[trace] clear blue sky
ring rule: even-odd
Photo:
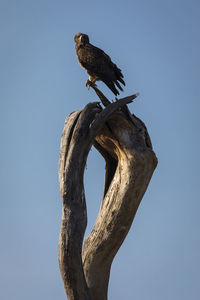
[[[200,2],[196,0],[146,0],[114,1],[15,0],[0,0],[0,99],[1,103],[0,118],[1,148],[0,200],[0,299],[5,300],[53,300],[66,298],[58,266],[58,245],[61,217],[61,201],[58,182],[58,161],[60,140],[65,118],[71,112],[84,107],[88,102],[98,100],[92,89],[88,91],[85,86],[87,75],[79,65],[75,54],[73,37],[75,33],[80,31],[89,34],[92,43],[106,51],[123,71],[126,83],[123,97],[132,93],[139,92],[140,96],[129,108],[147,125],[159,163],[148,189],[142,201],[132,227],[126,240],[117,255],[112,267],[109,289],[109,300],[131,299],[136,300],[198,300],[200,296],[200,202],[199,196],[200,178],[199,141],[200,119]],[[90,232],[99,208],[104,179],[104,162],[94,148],[90,153],[85,174],[85,184],[89,219],[86,235]],[[99,87],[111,99],[115,99],[107,88],[100,82]]]

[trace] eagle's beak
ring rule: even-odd
[[[79,41],[82,41],[82,37],[84,36],[80,35],[79,39],[81,40]]]

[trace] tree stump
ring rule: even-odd
[[[131,102],[137,95],[124,98],[112,103],[97,89],[95,90],[107,108],[103,109],[98,102],[90,103],[82,110],[71,113],[66,119],[60,147],[59,170],[60,189],[63,202],[61,230],[59,244],[59,265],[66,292],[69,300],[106,300],[111,265],[115,255],[123,242],[129,230],[141,200],[146,190],[157,163],[157,159],[152,149],[152,145],[146,127],[140,119],[130,113],[126,105]],[[87,215],[83,179],[87,156],[93,144],[104,158],[106,163],[104,194],[99,213],[92,231],[83,244],[83,240],[87,222]]]

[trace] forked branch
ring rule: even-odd
[[[134,95],[109,104],[103,110],[97,102],[88,104],[83,110],[72,113],[67,117],[61,141],[59,165],[59,175],[61,195],[63,200],[62,220],[59,247],[59,263],[65,289],[69,300],[106,300],[110,270],[113,259],[126,236],[129,230],[138,207],[147,187],[157,163],[156,157],[152,149],[150,139],[144,123],[136,117],[131,115],[127,108],[124,110],[125,105],[134,99]],[[92,232],[87,238],[82,249],[83,239],[87,222],[87,216],[83,180],[85,166],[88,154],[93,144],[104,158],[106,163],[105,186],[101,207]]]

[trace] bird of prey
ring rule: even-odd
[[[123,91],[123,90],[119,83],[120,81],[125,87],[125,83],[123,79],[123,75],[121,71],[117,66],[117,65],[112,62],[110,57],[102,50],[89,43],[89,39],[88,34],[78,33],[74,36],[74,40],[76,44],[75,48],[78,57],[78,61],[82,67],[86,70],[89,76],[89,80],[86,81],[86,86],[90,87],[90,85],[95,85],[95,82],[99,80],[103,81],[114,94],[116,95],[120,94],[116,87]]]

